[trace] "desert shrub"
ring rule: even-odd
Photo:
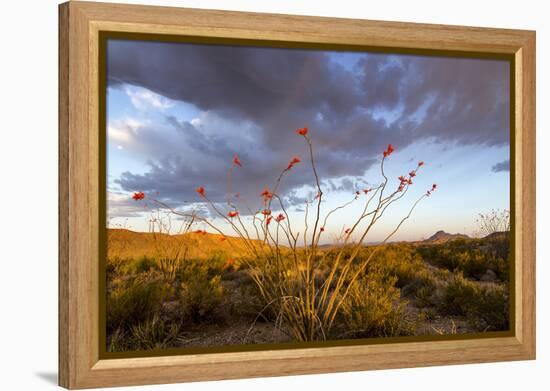
[[[261,295],[256,284],[255,284],[246,271],[236,271],[229,274],[232,276],[231,285],[232,283],[231,296],[227,301],[228,308],[232,316],[241,316],[253,319],[255,318],[265,305],[262,301]],[[257,321],[262,321],[267,318],[261,317]]]
[[[153,259],[144,256],[126,263],[125,267],[121,271],[121,273],[126,274],[138,274],[145,273],[157,267],[157,264],[154,259]]]
[[[345,330],[341,336],[348,338],[385,337],[413,334],[412,324],[405,317],[404,310],[407,302],[401,300],[399,289],[394,286],[397,278],[389,276],[380,271],[370,273],[353,286],[343,305],[340,320],[342,324],[340,329]]]
[[[414,298],[417,305],[424,306],[432,304],[430,298],[435,290],[437,284],[436,277],[433,271],[429,269],[418,254],[413,246],[406,244],[393,244],[386,247],[375,260],[370,268],[381,268],[391,275],[396,277],[395,286],[400,288],[403,295],[409,297]]]
[[[474,302],[480,295],[480,288],[475,283],[464,278],[462,274],[458,273],[455,273],[447,284],[443,293],[440,308],[445,314],[452,315],[466,315],[468,311],[472,308]]]
[[[113,277],[122,275],[125,276],[135,276],[144,273],[146,273],[153,269],[157,269],[157,264],[155,260],[151,258],[144,256],[137,258],[132,258],[130,259],[117,257],[109,258],[106,264],[106,269],[107,275]]]
[[[221,281],[221,276],[215,276],[208,279],[207,269],[197,269],[195,274],[189,275],[185,281],[180,284],[179,297],[182,313],[184,318],[196,323],[214,320],[215,311],[222,301],[224,290]]]
[[[207,265],[208,275],[209,278],[212,278],[223,273],[227,269],[226,265],[228,259],[226,254],[222,251],[215,251],[209,258],[205,263]]]
[[[118,257],[110,257],[112,258],[108,258],[105,267],[106,274],[109,280],[112,276],[117,275],[117,271],[118,267],[121,263],[121,259]]]
[[[473,327],[480,331],[493,330],[506,330],[509,326],[509,309],[508,294],[506,289],[506,285],[492,285],[482,286],[477,283],[465,279],[461,273],[455,273],[446,286],[439,306],[441,311],[449,315],[458,315],[465,316]]]
[[[505,330],[509,329],[509,305],[508,294],[506,285],[496,285],[484,288],[483,293],[471,310],[470,314],[470,323],[479,330]]]
[[[483,239],[484,249],[492,258],[491,268],[496,274],[501,281],[509,281],[510,273],[509,275],[511,261],[510,256],[510,246],[509,233],[502,233]]]
[[[115,330],[121,328],[127,328],[151,318],[155,313],[159,311],[163,303],[171,293],[169,287],[157,280],[149,281],[139,278],[120,281],[120,284],[112,288],[107,297],[107,326],[109,330]]]
[[[436,281],[434,276],[429,270],[425,269],[420,269],[408,279],[406,284],[402,288],[403,293],[408,296],[412,296],[416,298],[424,297],[425,298],[429,295],[435,290],[436,286]]]
[[[507,280],[509,270],[507,237],[502,238],[469,240],[459,239],[444,244],[425,246],[419,247],[418,251],[426,261],[436,266],[447,269],[451,271],[460,271],[465,276],[471,278],[479,279],[489,270],[493,270],[499,279],[503,281]]]
[[[412,247],[404,244],[392,244],[384,247],[373,260],[369,268],[370,269],[382,268],[392,275],[397,276],[396,285],[401,288],[413,281],[417,277],[418,270],[426,268],[420,257],[416,256]]]
[[[415,303],[417,307],[426,307],[434,305],[437,302],[434,298],[436,290],[435,291],[436,286],[434,284],[430,286],[422,286],[416,289],[414,296],[415,296]]]

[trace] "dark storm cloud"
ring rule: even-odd
[[[328,61],[325,53],[296,50],[264,49],[236,47],[144,42],[114,41],[109,43],[108,56],[108,74],[109,84],[128,83],[144,87],[169,98],[189,102],[204,110],[228,111],[228,113],[258,120],[270,120],[276,112],[295,109],[316,111],[324,107],[343,113],[353,110],[358,94],[354,78],[349,73],[340,71],[332,72]]]
[[[509,172],[510,170],[510,162],[511,161],[507,160],[498,163],[492,166],[492,171],[495,172]]]
[[[110,41],[108,49],[108,80],[111,87],[128,84],[146,88],[171,99],[186,102],[225,121],[222,125],[205,122],[202,127],[171,117],[166,118],[166,125],[184,142],[157,144],[149,137],[147,147],[156,151],[150,161],[150,171],[144,174],[124,173],[116,182],[125,190],[157,191],[169,200],[197,200],[193,190],[199,184],[208,184],[211,196],[220,202],[225,197],[227,184],[225,167],[237,153],[246,164],[233,177],[233,190],[252,195],[274,180],[293,155],[308,156],[303,140],[293,133],[293,129],[309,125],[314,140],[319,172],[329,189],[353,191],[353,180],[326,182],[331,179],[360,176],[379,158],[380,151],[390,142],[401,149],[415,142],[428,140],[464,144],[503,145],[509,143],[508,122],[508,63],[484,60],[365,54],[352,65],[339,62],[336,55],[318,51],[122,41]],[[287,193],[302,186],[313,186],[311,172],[304,161],[283,182],[281,190]],[[244,124],[254,131],[246,143],[238,141]],[[291,199],[299,203],[299,196]]]

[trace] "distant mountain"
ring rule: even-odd
[[[442,230],[440,230],[433,235],[429,238],[423,241],[423,243],[439,244],[448,242],[453,240],[462,239],[470,239],[470,237],[466,235],[462,234],[450,234]]]
[[[125,229],[107,229],[107,250],[108,258],[134,259],[144,257],[152,257],[173,256],[179,252],[181,258],[207,260],[213,257],[238,258],[244,254],[250,254],[246,243],[243,239],[228,236],[224,238],[222,235],[210,233],[189,233],[174,235],[132,231]],[[260,241],[255,241],[260,249]]]

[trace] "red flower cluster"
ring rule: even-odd
[[[203,186],[199,186],[196,190],[196,191],[200,196],[204,197],[206,196],[205,194],[205,190]]]
[[[364,194],[368,194],[372,189],[364,189],[363,192]]]
[[[233,218],[239,215],[239,212],[237,211],[231,211],[228,213],[228,217]]]
[[[269,191],[270,190],[266,187],[260,195],[264,199],[264,203],[267,203],[271,198],[272,200],[273,194]]]
[[[308,132],[308,128],[306,127],[298,129],[297,128],[296,132],[298,135],[306,137],[304,136],[306,136]]]
[[[417,171],[420,167],[424,165],[424,161],[420,161],[418,164],[417,169],[413,170],[409,172],[408,177],[402,176],[404,175],[397,177],[400,182],[398,189],[399,192],[403,191],[406,185],[412,185],[413,183],[412,178],[416,177],[417,173]]]
[[[266,209],[261,212],[264,216],[268,216],[271,215],[271,210],[267,209]]]
[[[385,158],[391,155],[395,150],[392,144],[388,144],[387,148],[383,153],[384,158]]]
[[[403,176],[401,176],[398,178],[400,182],[398,189],[399,192],[403,191],[406,185],[412,185],[413,183],[411,178],[407,178]]]
[[[436,190],[437,186],[437,184],[433,184],[431,189],[427,191],[426,195],[429,196]]]
[[[288,170],[292,169],[294,165],[301,162],[301,160],[298,156],[294,156],[287,166],[286,170]]]
[[[273,218],[272,216],[269,216],[266,221],[266,225],[269,225]]]
[[[279,223],[285,219],[285,217],[281,212],[275,219],[276,222]]]
[[[233,160],[233,165],[236,166],[242,167],[242,164],[238,156],[236,155],[234,155]]]
[[[135,192],[132,197],[135,201],[137,201],[141,200],[145,198],[145,194],[144,193],[140,191],[141,192]]]
[[[324,232],[325,231],[325,227],[320,227],[320,232]]]
[[[344,234],[349,234],[351,230],[351,228],[347,228],[344,232],[346,233]]]

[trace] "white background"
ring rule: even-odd
[[[0,390],[39,390],[56,388],[57,369],[57,1],[47,0],[1,2],[0,117],[0,353]],[[139,3],[280,13],[510,28],[537,30],[537,183],[537,233],[537,299],[538,359],[534,361],[365,372],[187,384],[138,388],[160,390],[220,390],[229,391],[298,389],[443,390],[489,390],[549,389],[550,351],[548,333],[550,308],[548,302],[550,277],[547,262],[549,251],[549,176],[544,170],[550,168],[550,142],[548,134],[549,73],[548,45],[550,12],[545,12],[545,1],[497,1],[463,0],[454,2],[414,0],[385,1],[245,0],[135,1]]]

